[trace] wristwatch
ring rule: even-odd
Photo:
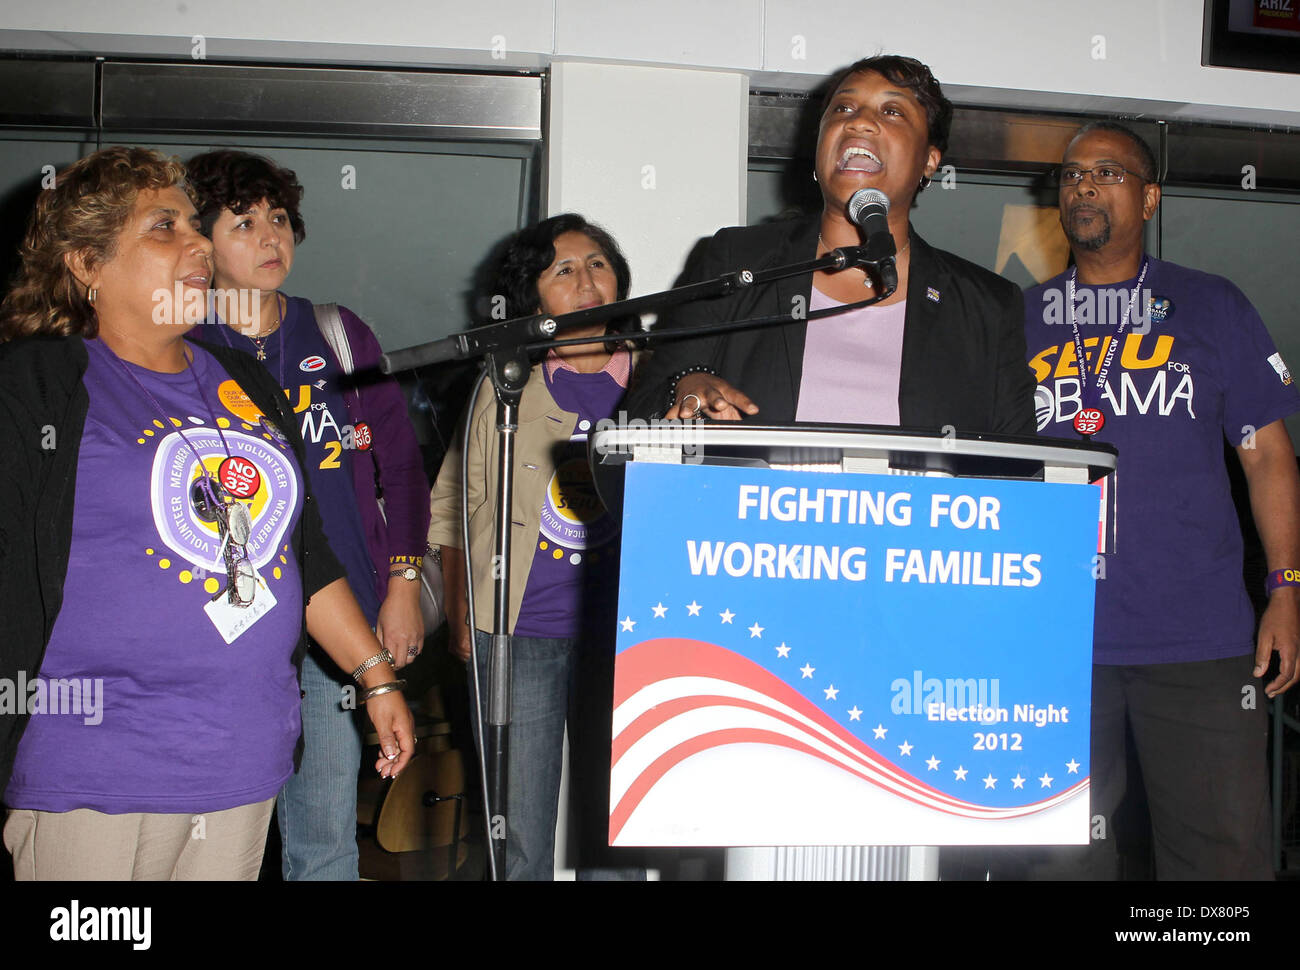
[[[399,577],[409,581],[417,581],[420,577],[420,571],[413,567],[409,566],[392,570],[389,574],[389,578]]]

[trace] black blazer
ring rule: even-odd
[[[932,248],[913,231],[899,390],[900,426],[934,432],[948,425],[962,432],[1035,435],[1034,381],[1026,362],[1022,290],[1013,283],[951,253]],[[659,342],[639,370],[625,405],[630,416],[658,416],[667,409],[673,376],[691,366],[707,365],[754,400],[761,410],[750,421],[769,425],[795,421],[808,323],[803,318],[811,297],[812,276],[808,273],[714,300],[697,301],[666,315],[659,326],[689,328],[722,321],[799,312],[799,319],[762,329]],[[814,218],[721,230],[692,256],[682,282],[696,282],[742,268],[761,269],[812,258],[816,251],[820,219]]]

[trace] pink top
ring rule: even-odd
[[[898,400],[906,300],[886,306],[871,307],[808,322],[796,421],[804,422],[899,425]],[[810,311],[843,305],[813,287]]]
[[[626,388],[629,382],[631,367],[631,355],[623,349],[612,354],[609,360],[599,373],[607,374],[621,387]],[[552,349],[548,353],[544,363],[545,375],[548,379],[553,379],[556,371],[562,369],[578,373],[576,368]]]

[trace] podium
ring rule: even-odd
[[[1113,532],[1115,449],[1105,444],[842,426],[603,422],[591,439],[593,476],[606,506],[623,520],[611,770],[610,840],[613,845],[727,845],[727,878],[935,879],[939,844],[1082,844],[1088,840],[1088,710],[1090,698],[1093,589]]]

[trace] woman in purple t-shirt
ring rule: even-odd
[[[306,446],[309,473],[327,534],[363,613],[399,669],[417,656],[425,634],[419,601],[427,516],[428,483],[402,392],[395,380],[369,373],[363,381],[352,380],[324,335],[326,307],[319,322],[311,302],[279,292],[294,265],[297,245],[305,239],[305,224],[299,205],[304,191],[294,173],[261,156],[224,149],[195,156],[187,164],[203,227],[214,245],[213,312],[202,339],[254,355],[289,397]],[[355,776],[362,756],[362,736],[351,705],[340,703],[349,682],[348,674],[314,647],[302,662],[304,747],[303,763],[278,797],[276,810],[283,848],[282,873],[286,880],[355,880],[358,876]],[[380,350],[372,332],[345,307],[336,308],[341,340],[360,370],[375,363]],[[380,512],[376,495],[376,479],[385,497],[386,521]]]
[[[19,879],[256,879],[275,793],[291,773],[299,726],[297,674],[305,612],[306,627],[338,663],[355,672],[385,750],[376,767],[386,777],[401,771],[413,747],[411,721],[392,667],[380,649],[331,554],[302,468],[303,446],[282,393],[249,358],[223,348],[205,349],[183,338],[204,315],[213,246],[202,234],[180,163],[140,148],[110,148],[72,164],[40,195],[23,247],[21,272],[0,313],[0,579],[0,609],[8,629],[0,642],[0,691],[18,703],[0,704],[0,781],[9,810],[3,834]]]
[[[512,721],[509,745],[506,879],[551,879],[564,728],[568,718],[578,805],[591,807],[596,817],[581,822],[583,866],[591,866],[607,825],[607,787],[612,677],[612,617],[617,575],[616,525],[596,497],[586,456],[586,438],[597,422],[616,413],[632,370],[630,353],[612,341],[555,348],[533,367],[522,396],[516,449],[509,621],[512,647]],[[461,494],[461,439],[458,433],[443,464],[433,493],[429,545],[441,548],[451,650],[466,662],[471,656],[461,524],[461,505],[468,503],[480,691],[487,691],[487,637],[482,628],[492,626],[493,548],[497,469],[493,391],[485,382],[471,408],[467,497]],[[626,298],[631,271],[612,237],[576,214],[563,214],[522,231],[509,241],[498,262],[492,300],[511,318],[539,312],[558,315]],[[564,333],[566,337],[598,337],[637,325],[636,318]],[[603,739],[604,769],[581,770],[598,760]]]

